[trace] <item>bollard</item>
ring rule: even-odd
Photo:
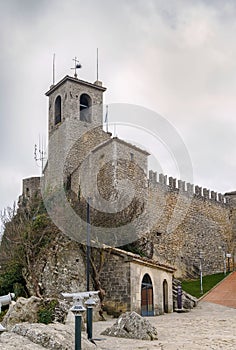
[[[87,308],[87,335],[89,340],[92,340],[93,334],[92,322],[93,320],[93,308],[96,304],[95,300],[91,297],[85,302],[85,304]]]
[[[182,288],[180,284],[177,289],[177,307],[180,311],[182,308]]]
[[[75,314],[75,350],[81,350],[81,318],[82,318],[81,314],[77,314],[76,316]]]
[[[71,309],[70,309],[75,316],[75,350],[81,350],[81,323],[82,313],[85,312],[86,309],[83,307],[82,303],[82,299],[74,298],[74,304]]]
[[[93,308],[89,306],[87,308],[87,336],[89,340],[91,340],[93,336],[93,327],[92,323],[93,315]]]
[[[72,311],[75,316],[75,350],[81,350],[81,313],[82,313],[87,310],[83,307],[83,300],[84,298],[88,298],[87,302],[85,303],[88,308],[87,311],[87,327],[88,339],[92,341],[92,317],[93,307],[96,303],[96,301],[91,297],[98,295],[99,291],[86,291],[88,292],[68,293],[62,293],[62,296],[67,299],[73,299],[73,305],[71,309],[70,310]],[[80,316],[80,318],[78,317],[76,316]]]

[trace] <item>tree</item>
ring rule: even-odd
[[[49,249],[50,243],[59,231],[49,218],[47,214],[42,201],[41,198],[34,198],[27,203],[27,206],[16,209],[15,204],[12,208],[8,208],[1,213],[1,220],[4,227],[4,231],[0,248],[0,263],[1,267],[0,278],[0,286],[3,290],[7,286],[13,288],[16,283],[23,283],[25,290],[29,279],[33,288],[33,292],[26,291],[30,294],[33,294],[41,298],[42,295],[40,289],[39,276],[34,267],[35,262],[40,255],[46,256],[45,252]],[[11,270],[9,273],[9,268],[11,265]]]

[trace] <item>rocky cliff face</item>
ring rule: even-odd
[[[37,191],[32,193],[34,194],[27,199],[23,194],[24,200],[21,199],[18,211],[13,213],[12,217],[6,222],[5,229],[0,249],[0,295],[15,291],[17,296],[33,295],[39,297],[61,297],[61,292],[76,292],[86,290],[86,273],[84,252],[79,244],[69,239],[66,235],[62,234],[59,230],[53,223],[46,212],[41,198]]]
[[[46,256],[39,256],[34,265],[34,270],[37,271],[38,281],[42,295],[46,297],[61,297],[61,292],[71,292],[86,291],[86,274],[84,258],[78,243],[72,241],[64,235],[58,234],[48,250]],[[29,273],[26,277],[28,290],[33,294],[33,286],[31,277]]]

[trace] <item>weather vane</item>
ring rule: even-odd
[[[77,59],[77,57],[76,57],[72,60],[76,63],[75,64],[73,68],[70,68],[74,70],[74,77],[77,78],[77,69],[83,68],[82,67],[82,66]]]
[[[39,139],[39,143],[38,147],[35,143],[34,152],[34,160],[35,160],[37,165],[41,167],[41,170],[43,174],[44,165],[44,161],[46,158],[46,151],[45,153],[43,142],[44,144],[43,138],[41,143],[40,141],[40,136]],[[42,164],[38,165],[38,161],[42,162],[40,163]]]

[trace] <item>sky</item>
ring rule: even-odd
[[[236,190],[235,174],[236,170],[236,43],[235,39],[236,25],[236,4],[234,0],[215,1],[205,0],[122,0],[118,1],[110,0],[46,0],[37,1],[25,0],[0,0],[0,147],[1,151],[0,192],[0,210],[12,205],[22,192],[22,178],[40,175],[40,169],[34,161],[34,144],[38,143],[39,136],[47,140],[47,116],[48,102],[45,93],[52,83],[52,57],[56,53],[56,82],[66,75],[72,75],[73,59],[76,55],[83,66],[78,75],[83,80],[94,82],[96,78],[96,51],[99,47],[99,78],[107,88],[104,98],[105,104],[124,103],[139,105],[154,111],[166,119],[173,127],[181,138],[187,149],[192,163],[194,184],[223,193]],[[148,150],[158,158],[160,150],[150,144]],[[169,169],[164,163],[162,168],[168,173]],[[119,137],[123,137],[122,130],[117,131]]]

